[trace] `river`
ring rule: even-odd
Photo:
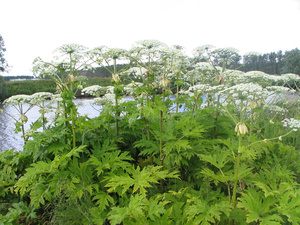
[[[0,152],[9,149],[14,149],[20,152],[23,148],[24,142],[22,138],[22,132],[16,133],[14,132],[15,128],[15,120],[8,115],[16,117],[14,118],[19,118],[19,114],[15,108],[10,106],[6,106],[0,105],[0,108],[6,113],[0,113]],[[78,112],[82,115],[86,115],[91,118],[95,117],[99,115],[99,111],[93,108],[91,104],[86,102],[87,99],[75,99],[74,102],[78,107]],[[40,117],[39,108],[36,105],[27,112],[28,121],[25,125],[25,130],[30,129],[30,124],[36,121]],[[49,121],[52,121],[55,115],[54,112],[45,114]],[[24,104],[25,111],[29,106],[28,104]]]

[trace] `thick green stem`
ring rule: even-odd
[[[242,153],[238,152],[238,157],[236,159],[235,171],[234,184],[232,198],[232,204],[234,208],[236,208],[237,202],[236,195],[237,197],[237,191],[238,177],[240,162],[241,154]],[[240,133],[239,140],[239,150],[242,146],[242,137]]]
[[[253,129],[254,121],[254,111],[255,110],[251,109],[251,113],[250,116],[251,120],[250,129],[250,133],[249,131],[250,137],[253,133]]]
[[[215,114],[214,125],[213,134],[213,138],[217,137],[216,136],[216,124],[218,120],[219,111],[220,103],[220,97],[218,94],[217,101],[217,105]]]
[[[120,114],[119,109],[118,99],[119,89],[118,91],[119,85],[119,81],[117,80],[115,80],[115,91],[116,89],[115,94],[115,133],[117,137],[119,134],[119,118]],[[117,73],[116,61],[116,58],[114,58],[114,73],[115,77]]]
[[[160,139],[160,166],[163,166],[164,155],[163,150],[163,142],[161,138]],[[163,132],[163,111],[160,111],[160,132]],[[163,104],[165,101],[165,88],[163,88]]]
[[[146,86],[147,87],[146,94],[146,106],[149,107],[149,84],[150,80],[149,79],[150,73],[151,72],[147,71],[147,79],[146,83],[147,81]],[[145,118],[146,125],[147,139],[148,140],[150,140],[150,133],[149,122],[147,118]]]
[[[176,98],[176,113],[178,113],[179,105],[179,85],[177,84]]]
[[[116,116],[115,121],[115,133],[117,137],[119,134],[119,120],[118,122],[120,114],[119,112],[118,105],[118,97],[116,93],[115,95],[115,102],[116,106],[115,104],[116,109],[115,112],[115,118]]]

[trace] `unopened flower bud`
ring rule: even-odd
[[[282,141],[282,136],[279,136],[278,140],[279,138],[279,141]]]
[[[120,82],[120,78],[118,74],[112,74],[112,80],[113,78],[114,82],[119,83]]]
[[[28,120],[27,116],[25,114],[21,114],[20,117],[20,119],[21,121],[26,123]]]
[[[75,76],[71,74],[69,74],[68,77],[68,82],[71,82],[75,81]]]
[[[258,103],[254,101],[250,101],[250,108],[253,109],[258,108]]]
[[[163,78],[160,83],[160,85],[162,85],[164,87],[168,86],[169,84],[170,86],[170,82],[167,78]]]
[[[236,125],[235,129],[235,133],[236,131],[239,137],[240,134],[244,135],[248,133],[248,129],[246,125],[244,124],[246,123],[242,123],[240,122]]]

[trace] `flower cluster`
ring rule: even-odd
[[[243,84],[238,84],[234,86],[228,88],[222,91],[220,91],[220,94],[226,93],[232,96],[233,98],[238,99],[248,99],[252,100],[257,99],[265,99],[270,94],[264,89],[263,89],[261,85],[252,83],[241,83]]]
[[[93,85],[88,87],[87,87],[83,89],[82,89],[81,93],[83,94],[81,95],[87,94],[92,96],[99,97],[99,96],[104,94],[106,92],[106,88],[98,85]]]
[[[123,49],[113,48],[111,50],[110,48],[107,52],[106,51],[103,55],[104,58],[108,59],[112,58],[113,59],[119,59],[123,58],[126,54],[126,50]]]
[[[56,95],[52,95],[52,100],[50,101],[58,103],[56,102],[62,102],[63,101],[63,97],[62,99],[61,94],[54,94]]]
[[[281,77],[286,79],[287,80],[299,81],[300,80],[300,76],[292,73],[287,73],[289,74],[285,74],[281,75]]]
[[[52,99],[53,95],[52,93],[48,92],[37,92],[30,96],[30,103],[33,104],[40,104],[40,103],[45,101],[48,100]]]
[[[291,89],[287,87],[279,86],[270,86],[266,87],[266,89],[275,94],[276,92],[276,94],[287,93],[295,93],[295,90]]]
[[[135,92],[137,88],[141,87],[143,84],[139,82],[134,82],[130,83],[124,87],[124,92],[129,95],[134,95],[134,91]]]
[[[284,115],[284,114],[288,112],[288,110],[279,106],[275,105],[271,105],[267,107],[269,108],[268,109],[272,112],[276,114]]]
[[[293,129],[293,131],[298,131],[296,130],[300,129],[300,120],[299,120],[292,118],[286,118],[282,121],[283,123],[283,127],[287,127]]]
[[[210,88],[211,86],[207,84],[199,84],[197,85],[196,85],[189,87],[189,91],[192,92],[204,92]]]
[[[194,49],[193,51],[193,55],[197,57],[203,58],[204,57],[209,57],[209,55],[213,50],[214,48],[215,50],[215,47],[211,45],[202,45],[204,46],[200,46]]]
[[[137,46],[141,46],[148,49],[156,48],[160,46],[164,46],[165,44],[157,40],[143,40],[141,41],[137,41],[136,44]]]
[[[246,77],[245,78],[245,73],[241,71],[237,70],[226,70],[220,74],[223,78],[225,82],[225,83],[232,84],[246,83],[248,81]]]
[[[29,103],[31,99],[31,96],[29,95],[15,95],[10,97],[4,101],[4,104],[9,105],[19,105],[25,103]]]
[[[147,73],[147,69],[146,69],[142,67],[141,68],[137,67],[133,67],[121,73],[120,75],[130,75],[128,76],[132,75],[135,79],[136,78],[144,77]]]

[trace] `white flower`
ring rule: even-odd
[[[52,95],[52,102],[62,102],[63,101],[63,97],[62,99],[61,94],[54,94],[56,95]]]
[[[11,105],[19,105],[21,104],[30,102],[31,98],[31,96],[29,95],[15,95],[10,97],[4,101],[4,104]]]
[[[283,77],[287,79],[288,80],[296,80],[294,81],[300,80],[300,76],[296,74],[290,73],[286,74],[281,75],[281,77]]]
[[[44,101],[49,100],[53,97],[53,94],[49,92],[38,92],[33,94],[32,94],[30,99],[30,103],[35,104],[39,104]]]
[[[209,90],[210,86],[206,84],[199,84],[197,85],[196,85],[189,87],[189,91],[192,92],[196,92],[194,91],[201,92],[205,92],[208,88]]]
[[[287,127],[293,129],[293,131],[298,131],[296,130],[300,129],[300,120],[299,120],[292,118],[287,118],[282,121],[283,123],[283,127]]]
[[[135,77],[136,78],[145,76],[147,73],[147,69],[146,69],[142,67],[141,68],[137,67],[133,67],[121,73],[120,75],[131,75]]]
[[[106,86],[105,89],[106,89],[106,93],[108,93],[113,94],[114,92],[114,86]]]
[[[248,98],[249,95],[256,96],[254,97],[259,99],[263,98],[266,98],[268,93],[263,89],[261,85],[252,83],[245,83],[241,84],[238,84],[234,86],[228,88],[223,91],[219,92],[222,93],[228,93],[232,95],[233,97],[238,98]]]
[[[283,115],[288,112],[288,110],[276,105],[272,105],[268,106],[268,109],[273,112],[277,114],[279,114]]]
[[[140,40],[142,41],[138,41],[136,42],[136,46],[141,46],[145,48],[150,49],[156,48],[160,46],[165,46],[165,44],[157,40]]]
[[[93,85],[88,87],[87,87],[81,90],[82,95],[83,94],[86,94],[97,97],[104,94],[106,89],[107,88],[97,85]]]
[[[208,57],[211,52],[215,49],[215,47],[211,45],[203,45],[201,46],[200,46],[196,48],[193,50],[193,54],[194,56],[202,58],[203,57]]]
[[[136,89],[142,86],[143,84],[139,82],[134,82],[130,83],[124,87],[124,91],[126,94],[133,95]]]
[[[266,88],[266,89],[273,92],[278,94],[283,93],[293,93],[296,91],[287,87],[279,86],[269,86],[267,87]]]
[[[226,86],[222,84],[222,85],[213,86],[209,86],[206,91],[209,92],[213,92],[213,93],[222,91],[223,90],[228,87]]]
[[[226,83],[231,82],[235,83],[235,84],[248,82],[248,80],[246,76],[245,78],[245,73],[241,71],[237,70],[227,70],[223,72],[220,74],[222,75]]]

